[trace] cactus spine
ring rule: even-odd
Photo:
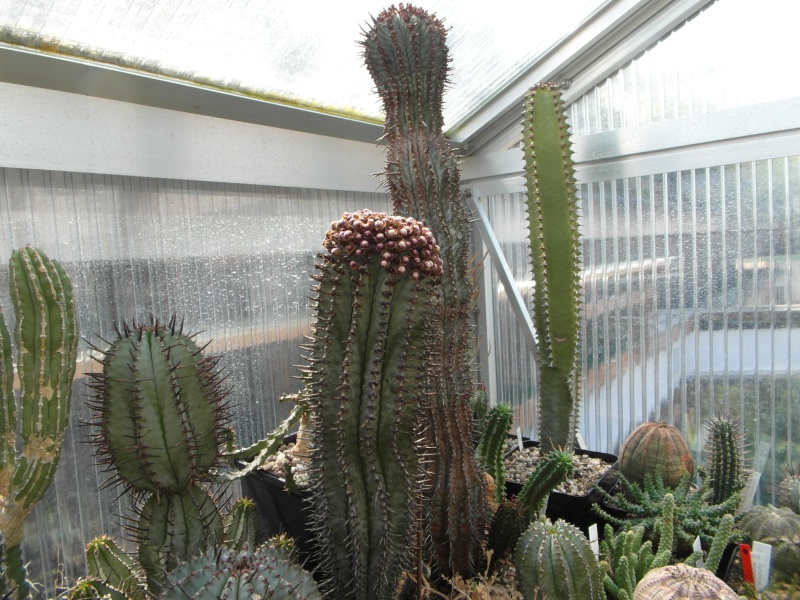
[[[504,497],[504,483],[505,473],[504,458],[505,444],[508,432],[513,422],[513,411],[511,407],[505,404],[498,404],[490,410],[483,420],[482,427],[483,431],[476,452],[486,471],[493,477],[495,485],[494,502],[501,503]]]
[[[539,427],[543,453],[560,448],[573,449],[580,390],[579,345],[581,306],[580,238],[578,224],[578,206],[571,145],[563,104],[558,89],[551,84],[542,84],[531,89],[524,106],[523,137],[530,245],[535,287],[534,292],[533,320],[538,339]]]
[[[599,566],[588,541],[579,529],[561,520],[554,523],[545,520],[533,522],[522,536],[517,544],[514,555],[514,564],[516,568],[519,587],[525,599],[539,598],[573,600],[605,600],[602,576]]]
[[[19,410],[14,389],[14,369],[11,352],[11,335],[0,310],[0,440],[0,535],[3,539],[3,574],[0,593],[7,593],[16,588],[16,597],[26,597],[30,589],[20,552],[24,520],[46,491],[55,473],[70,412],[72,384],[75,372],[78,336],[72,287],[68,277],[59,263],[48,258],[41,250],[27,247],[13,252],[9,263],[10,293],[15,318],[14,339],[18,353],[17,372],[19,383]]]
[[[641,580],[635,589],[632,600],[653,600],[669,598],[688,598],[700,600],[706,599],[725,600],[738,600],[738,595],[728,586],[708,570],[693,567],[680,563],[652,570]]]
[[[227,391],[221,387],[222,377],[217,369],[218,357],[205,357],[190,335],[185,335],[173,316],[167,327],[156,321],[147,326],[124,326],[118,337],[102,355],[103,373],[93,373],[95,423],[98,430],[95,439],[101,462],[114,471],[117,480],[136,494],[139,521],[134,528],[140,562],[146,573],[150,590],[157,593],[163,580],[164,571],[218,543],[222,537],[222,518],[205,484],[212,479],[212,470],[219,462],[226,439],[224,401]]]
[[[428,441],[431,448],[431,490],[426,509],[434,564],[440,573],[449,576],[457,573],[467,578],[474,575],[481,562],[487,507],[484,482],[473,451],[470,401],[473,391],[471,356],[476,346],[472,317],[476,288],[470,262],[470,234],[469,215],[460,193],[460,176],[457,161],[442,131],[442,104],[449,68],[445,29],[440,20],[420,8],[403,4],[382,11],[365,33],[362,45],[365,62],[384,104],[386,119],[384,138],[387,144],[386,184],[396,213],[410,215],[429,226],[440,245],[444,269],[438,310],[428,340],[429,350],[436,359],[431,375],[432,398]]]
[[[643,485],[646,474],[659,475],[663,484],[669,487],[675,487],[679,485],[683,476],[694,472],[694,463],[686,442],[678,429],[664,422],[645,422],[634,429],[624,441],[620,450],[619,463],[620,471],[629,482]]]
[[[706,464],[707,487],[710,494],[710,502],[714,504],[722,503],[734,494],[738,493],[745,485],[743,450],[743,437],[740,430],[739,422],[729,417],[721,416],[711,417],[707,422],[708,435],[706,446],[709,452]]]
[[[323,568],[330,580],[330,593],[337,598],[392,598],[404,570],[410,569],[413,547],[409,540],[418,523],[421,468],[418,443],[421,409],[427,397],[426,383],[431,357],[424,342],[430,334],[429,317],[442,267],[432,232],[413,219],[364,211],[343,215],[328,231],[316,281],[316,321],[313,340],[308,347],[310,365],[306,372],[306,394],[311,408],[314,445],[311,452],[311,468],[316,485],[313,497],[313,511]]]
[[[551,452],[538,463],[534,471],[530,473],[517,498],[517,502],[529,519],[534,519],[542,513],[546,506],[550,493],[572,475],[574,469],[572,452],[557,450]]]
[[[271,599],[322,600],[318,588],[310,573],[295,565],[287,553],[273,547],[263,546],[253,551],[246,549],[239,551],[228,548],[212,551],[181,565],[169,574],[166,590],[161,596],[161,600],[216,600],[223,598],[231,600]]]

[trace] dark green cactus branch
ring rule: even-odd
[[[744,451],[743,436],[739,422],[731,417],[723,416],[716,416],[709,419],[706,424],[708,433],[706,445],[707,457],[705,464],[705,483],[710,493],[710,502],[714,504],[723,502],[733,495],[739,493],[746,483],[744,461]]]
[[[528,519],[535,519],[543,512],[546,507],[548,499],[552,491],[571,476],[574,470],[573,455],[570,451],[557,450],[551,452],[538,463],[534,471],[530,473],[517,497],[517,503]]]
[[[436,358],[436,368],[430,372],[433,391],[428,442],[432,449],[430,495],[427,510],[434,564],[446,576],[456,573],[466,577],[474,575],[482,559],[482,548],[486,519],[486,503],[484,482],[474,456],[470,402],[473,386],[471,359],[476,346],[472,315],[476,292],[471,263],[469,214],[460,193],[460,176],[457,160],[442,132],[442,101],[448,78],[449,60],[445,28],[436,17],[415,6],[401,4],[383,11],[373,20],[362,41],[364,59],[383,102],[386,115],[385,139],[387,143],[386,185],[391,195],[395,213],[412,215],[430,227],[440,246],[444,270],[440,291],[440,306],[428,340],[429,353]]]
[[[348,214],[333,224],[323,243],[328,251],[319,266],[314,339],[307,348],[310,364],[306,373],[306,392],[313,420],[312,468],[317,482],[313,503],[317,534],[326,573],[330,575],[330,591],[337,598],[393,598],[403,570],[410,569],[412,533],[418,525],[417,507],[421,472],[418,442],[421,410],[427,395],[427,373],[431,360],[424,340],[430,334],[428,322],[442,266],[432,232],[413,219],[362,211]]]
[[[487,472],[494,478],[495,486],[494,503],[501,503],[505,494],[505,468],[504,464],[505,444],[508,437],[508,433],[513,423],[513,410],[509,405],[499,404],[491,408],[483,421],[482,426],[483,431],[477,448],[476,453]]]
[[[578,224],[578,206],[571,145],[563,104],[558,88],[548,83],[532,88],[525,102],[523,128],[523,139],[529,224],[529,240],[533,267],[534,291],[533,320],[538,339],[539,423],[542,451],[547,452],[559,448],[573,449],[580,388],[579,347],[581,304],[580,238]]]

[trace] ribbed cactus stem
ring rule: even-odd
[[[16,364],[20,393],[15,394],[10,331],[0,310],[0,470],[0,528],[9,562],[3,577],[14,581],[18,597],[24,597],[29,589],[18,547],[22,540],[24,520],[48,488],[56,470],[70,410],[72,385],[76,367],[78,333],[71,283],[62,266],[39,249],[28,247],[13,251],[9,264],[10,294],[15,318],[14,337],[18,354]]]
[[[527,529],[530,520],[514,499],[500,503],[493,517],[491,524],[487,541],[487,549],[492,551],[491,561],[489,567],[490,575],[497,566],[499,560],[503,558],[507,551],[513,551],[521,534]]]
[[[323,567],[330,579],[331,593],[338,598],[393,598],[403,570],[411,568],[413,531],[417,528],[421,472],[419,439],[421,410],[427,400],[426,382],[432,359],[424,340],[430,335],[429,317],[442,267],[433,233],[414,219],[364,211],[344,215],[329,229],[324,244],[328,252],[320,257],[316,303],[316,323],[309,351],[306,390],[313,417],[312,471],[317,482],[313,498],[313,510]]]
[[[533,319],[538,341],[539,425],[543,452],[559,448],[573,449],[580,390],[579,347],[582,291],[577,197],[571,146],[564,108],[558,88],[548,83],[532,88],[524,104],[523,135],[530,247],[534,282]]]
[[[538,463],[534,471],[529,474],[517,497],[517,502],[520,507],[530,519],[536,518],[544,509],[552,491],[571,476],[574,469],[572,452],[557,450],[551,452]]]
[[[712,572],[716,572],[726,547],[730,542],[733,536],[735,522],[733,514],[728,514],[723,516],[716,534],[715,534],[703,567]]]
[[[635,589],[631,600],[654,600],[670,598],[689,598],[699,600],[738,600],[738,595],[727,585],[708,570],[693,567],[680,563],[652,570],[641,580]]]
[[[430,377],[432,392],[428,436],[431,453],[429,496],[426,512],[430,531],[432,558],[438,573],[471,577],[480,565],[487,510],[483,478],[473,454],[470,400],[473,388],[473,366],[471,359],[477,346],[472,315],[476,293],[475,278],[471,268],[470,217],[461,193],[458,161],[442,131],[442,104],[449,73],[449,55],[444,24],[436,17],[413,5],[402,4],[385,9],[371,22],[362,42],[364,59],[384,105],[386,121],[384,138],[387,146],[386,184],[396,213],[410,215],[430,227],[441,248],[444,271],[440,288],[439,307],[427,341],[430,353],[437,358]]]
[[[143,583],[139,579],[137,573],[138,569],[134,561],[110,538],[106,536],[100,536],[91,541],[87,546],[86,551],[87,572],[90,577],[98,580],[124,593],[132,600],[144,600],[146,596]]]
[[[245,547],[256,548],[256,542],[257,525],[256,516],[256,504],[251,498],[241,498],[235,502],[232,508],[225,517],[223,521],[224,525],[224,537],[225,545],[236,550],[240,550]]]
[[[694,462],[685,439],[677,428],[665,422],[645,422],[634,429],[623,442],[619,456],[619,466],[621,472],[630,483],[643,484],[646,475],[659,475],[664,484],[669,487],[677,487],[684,475],[694,473]]]
[[[481,438],[476,450],[477,455],[484,468],[494,479],[495,487],[494,502],[499,503],[503,501],[505,490],[505,468],[504,464],[505,444],[508,437],[508,433],[513,423],[513,410],[509,405],[499,404],[491,408],[483,420]]]
[[[557,598],[561,600],[605,600],[605,596],[600,568],[588,540],[578,528],[561,520],[554,523],[545,520],[533,522],[518,541],[514,554],[514,564],[516,568],[519,588],[526,600],[537,598]]]
[[[714,416],[706,422],[708,433],[706,448],[708,455],[706,462],[707,482],[706,486],[711,493],[711,503],[716,504],[721,503],[740,491],[744,485],[743,435],[738,421],[732,418],[724,416]]]

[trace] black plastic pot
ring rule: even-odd
[[[602,535],[602,525],[601,520],[592,509],[592,505],[600,502],[602,498],[596,490],[592,489],[586,495],[576,496],[558,492],[551,493],[546,509],[546,516],[552,520],[562,519],[580,528],[584,533],[588,533],[588,527],[597,522]],[[574,452],[579,455],[584,455],[599,459],[608,464],[610,470],[617,461],[618,457],[612,454],[588,450],[579,449]],[[608,470],[598,481],[598,485],[608,492],[616,482],[616,478]],[[523,484],[507,481],[505,485],[507,497],[515,497],[521,490]],[[539,447],[540,442],[528,440],[523,442],[523,448]],[[518,448],[511,451],[509,455],[517,452]]]

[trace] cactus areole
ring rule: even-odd
[[[323,243],[328,252],[320,256],[314,335],[307,349],[310,364],[306,371],[306,393],[311,408],[314,445],[310,456],[315,485],[313,493],[313,514],[321,564],[331,597],[369,599],[393,598],[403,572],[413,568],[412,553],[419,521],[421,465],[420,421],[427,394],[427,369],[432,361],[425,342],[442,267],[434,237],[428,229],[414,219],[364,211],[346,214],[332,224]]]

